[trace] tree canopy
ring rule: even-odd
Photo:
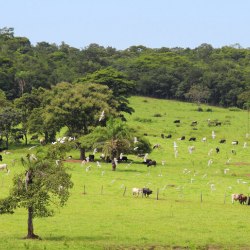
[[[118,103],[118,111],[132,112],[126,97],[132,94],[180,100],[189,100],[193,85],[205,89],[210,93],[207,99],[207,103],[215,105],[243,107],[244,103],[238,100],[240,95],[249,89],[250,85],[250,52],[249,48],[242,48],[239,44],[214,48],[209,44],[204,43],[194,49],[177,47],[171,48],[164,47],[160,48],[148,48],[142,45],[130,47],[124,50],[117,50],[111,47],[104,47],[94,43],[82,49],[75,48],[63,42],[59,45],[47,43],[46,41],[38,42],[35,46],[31,44],[28,38],[14,36],[14,29],[5,27],[0,30],[0,90],[4,91],[7,100],[12,100],[41,87],[49,89],[61,82],[94,83],[105,85],[113,92],[113,97]]]
[[[69,189],[72,188],[73,184],[70,179],[70,176],[67,172],[61,161],[48,157],[45,153],[37,151],[36,153],[28,153],[26,157],[20,160],[25,168],[24,172],[15,175],[13,181],[13,187],[11,188],[9,196],[1,200],[0,201],[0,214],[8,213],[12,214],[18,208],[25,208],[28,213],[28,232],[26,238],[38,238],[38,236],[34,234],[33,219],[36,217],[46,217],[54,215],[54,206],[64,206],[69,196]]]

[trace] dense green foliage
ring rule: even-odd
[[[127,105],[126,97],[132,93],[134,94],[162,98],[195,101],[199,99],[214,105],[243,107],[244,103],[249,100],[250,78],[250,48],[243,48],[237,45],[214,48],[208,44],[202,44],[196,48],[161,48],[155,49],[142,46],[132,46],[124,50],[117,50],[111,47],[104,47],[97,44],[92,44],[82,49],[73,48],[63,42],[59,45],[42,42],[32,45],[27,37],[15,37],[13,28],[1,28],[0,33],[0,90],[4,91],[8,99],[15,99],[26,93],[30,93],[32,89],[41,87],[48,89],[61,82],[84,82],[89,81],[107,85],[113,92],[115,97],[119,104],[119,110],[132,111]],[[205,97],[200,99],[200,93],[203,89],[207,93]]]

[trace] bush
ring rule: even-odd
[[[207,112],[211,112],[214,111],[210,108],[207,108],[206,110]]]
[[[152,119],[145,118],[141,118],[137,117],[133,119],[136,121],[146,123],[151,123],[152,121]]]
[[[158,113],[157,113],[152,116],[154,117],[162,117],[162,115]]]
[[[241,111],[241,109],[236,107],[231,107],[230,106],[229,111]]]
[[[197,110],[199,112],[203,112],[203,109],[200,107],[198,107]]]

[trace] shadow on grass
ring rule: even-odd
[[[46,241],[77,241],[93,241],[108,240],[113,237],[109,236],[99,236],[99,235],[97,236],[66,236],[53,236],[43,237],[42,239]]]

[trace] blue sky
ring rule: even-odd
[[[62,41],[75,48],[84,48],[91,43],[96,43],[105,47],[110,46],[119,49],[125,49],[134,45],[143,45],[150,48],[171,47],[195,48],[204,43],[210,44],[215,48],[238,43],[245,48],[250,47],[250,0],[130,0],[0,0],[0,28],[7,27],[13,27],[15,31],[15,36],[24,36],[30,39],[32,44],[43,41],[60,45]]]

